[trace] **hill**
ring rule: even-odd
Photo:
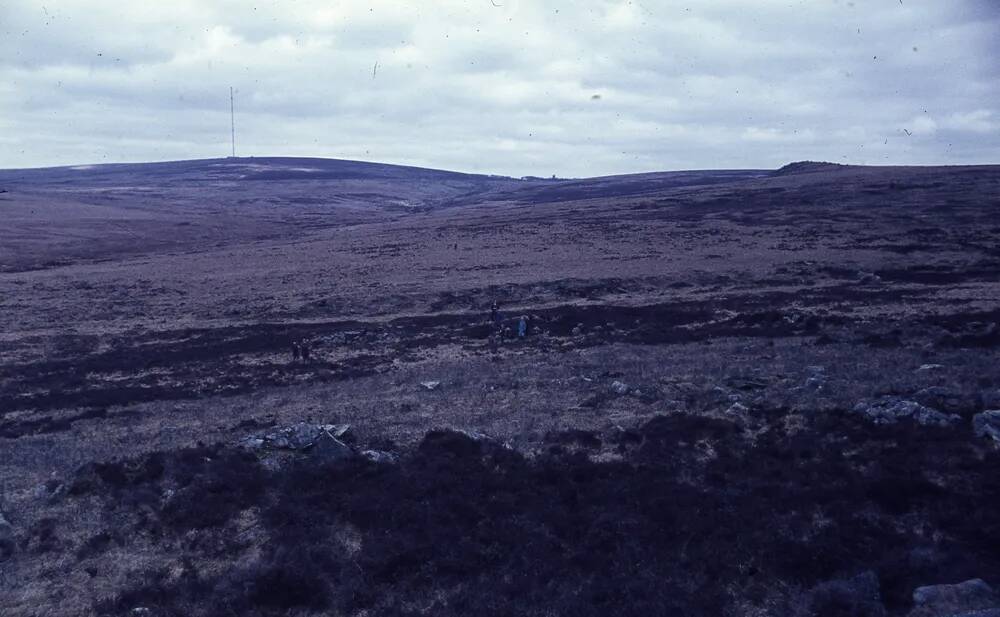
[[[799,166],[796,173],[751,170],[670,172],[569,180],[521,180],[339,161],[241,159],[0,172],[0,355],[0,613],[17,617],[42,614],[192,616],[545,614],[930,617],[1000,607],[989,585],[1000,586],[1000,440],[1000,224],[1000,167]]]

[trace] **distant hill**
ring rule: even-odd
[[[785,165],[776,171],[774,175],[785,175],[824,172],[848,167],[850,166],[834,163],[826,162],[804,161],[800,161]]]
[[[94,184],[117,181],[126,176],[138,176],[151,181],[260,180],[364,180],[385,179],[408,180],[514,180],[501,176],[490,176],[398,165],[336,159],[277,157],[241,157],[143,163],[125,163],[0,170],[0,182],[42,183],[67,182]]]

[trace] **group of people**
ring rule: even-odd
[[[491,326],[489,338],[491,350],[495,351],[505,335],[510,335],[511,331],[509,327],[504,327],[503,318],[498,302],[494,300],[491,306],[490,322]],[[293,341],[291,345],[291,352],[292,360],[308,362],[311,356],[311,350],[307,341]],[[528,319],[527,315],[522,315],[517,319],[516,332],[517,338],[522,339],[527,336],[528,328]]]
[[[306,361],[310,361],[310,345],[305,341],[300,342],[293,342],[291,346],[292,358],[295,362],[299,360]]]
[[[490,338],[491,348],[495,349],[497,344],[503,339],[505,333],[511,330],[503,325],[503,317],[498,303],[495,299],[491,306],[491,313],[490,317],[491,329]],[[517,336],[520,340],[526,337],[528,328],[528,317],[522,314],[517,321]]]

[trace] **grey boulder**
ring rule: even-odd
[[[365,450],[361,452],[361,456],[377,464],[393,464],[398,462],[398,456],[391,452],[375,450]]]
[[[877,425],[893,424],[908,419],[925,426],[949,427],[962,419],[955,414],[947,415],[916,402],[892,396],[887,396],[875,401],[863,402],[857,404],[852,411]]]
[[[277,429],[262,435],[249,436],[240,442],[243,447],[253,450],[269,449],[276,450],[291,450],[302,451],[309,450],[314,453],[323,452],[325,457],[339,458],[344,448],[351,449],[342,440],[350,432],[350,424],[321,424],[299,423],[294,425]]]
[[[973,421],[973,427],[977,437],[990,439],[997,443],[1000,443],[1000,410],[988,410],[974,416]]]
[[[1000,599],[991,587],[981,579],[972,579],[959,583],[918,587],[913,593],[914,609],[910,612],[909,617],[939,617],[984,616],[1000,608]]]
[[[326,461],[344,460],[354,457],[354,452],[350,446],[340,441],[329,432],[324,431],[308,448],[307,451],[310,456]]]
[[[629,390],[629,386],[625,383],[621,381],[616,380],[611,384],[610,388],[612,392],[619,395],[623,395],[628,394]]]

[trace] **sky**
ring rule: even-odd
[[[0,168],[211,158],[230,155],[230,86],[234,89],[237,156],[312,156],[376,161],[482,173],[576,177],[674,169],[775,168],[797,159],[859,164],[1000,164],[1000,3],[995,0],[534,0],[370,0],[173,0],[166,2],[55,0],[0,0]]]

